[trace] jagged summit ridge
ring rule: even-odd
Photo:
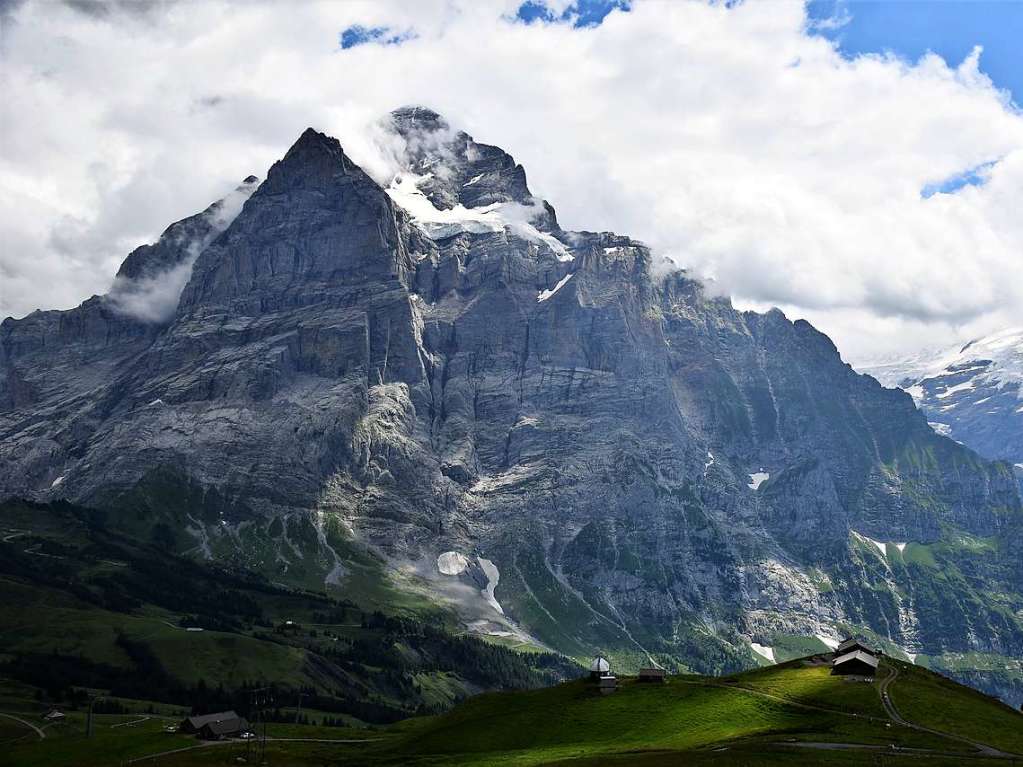
[[[437,209],[446,210],[461,206],[468,209],[483,208],[504,203],[516,203],[534,209],[530,222],[543,232],[558,232],[559,228],[553,207],[545,201],[534,197],[527,186],[525,169],[501,148],[476,142],[467,132],[453,129],[443,117],[431,109],[420,106],[406,106],[393,111],[390,118],[392,129],[405,140],[408,172],[417,178],[416,186]]]
[[[247,313],[258,307],[301,302],[316,294],[322,299],[351,282],[389,275],[405,279],[411,267],[408,244],[416,239],[408,234],[409,223],[404,213],[396,208],[382,188],[345,153],[337,139],[307,128],[282,159],[270,167],[267,177],[223,236],[200,255],[182,296],[181,311],[208,304],[230,305]]]

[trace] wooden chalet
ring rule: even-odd
[[[857,649],[839,656],[837,653],[832,665],[832,674],[841,675],[874,676],[878,667],[879,659],[872,653]]]

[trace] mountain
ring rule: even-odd
[[[969,446],[985,457],[1011,462],[1023,471],[1023,328],[1014,328],[990,335],[950,349],[868,363],[860,368],[888,386],[897,386],[910,393],[935,430]]]
[[[65,312],[40,312],[0,324],[0,496],[68,500],[105,510],[121,531],[197,557],[248,567],[275,581],[329,592],[370,608],[394,609],[395,592],[409,604],[446,604],[477,634],[554,649],[580,660],[601,649],[627,669],[649,663],[716,673],[823,649],[851,629],[869,635],[891,652],[961,674],[1017,703],[1023,698],[1023,589],[1023,510],[1012,470],[934,432],[909,396],[850,369],[827,336],[778,312],[740,312],[679,270],[662,277],[643,243],[614,233],[562,230],[553,206],[531,195],[523,168],[498,147],[481,144],[428,109],[410,106],[388,118],[403,161],[385,187],[362,170],[333,138],[308,129],[246,197],[237,214],[184,246],[169,230],[153,248],[134,252],[121,277],[141,295],[180,295],[166,317],[108,294]]]

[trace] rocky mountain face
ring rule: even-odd
[[[580,659],[602,649],[626,666],[654,663],[714,672],[831,644],[850,629],[869,634],[891,651],[961,670],[1011,699],[1023,693],[1015,677],[990,673],[991,659],[1023,657],[1023,510],[1010,465],[986,460],[933,430],[908,395],[851,370],[825,335],[780,313],[739,312],[680,271],[655,279],[649,249],[624,235],[561,230],[553,207],[530,194],[523,169],[502,149],[478,143],[427,109],[406,107],[390,117],[403,164],[385,186],[364,173],[332,138],[308,129],[259,185],[247,179],[244,204],[234,217],[208,212],[170,227],[157,244],[134,251],[120,271],[130,293],[174,293],[174,274],[187,274],[170,316],[157,318],[111,293],[67,312],[40,312],[0,325],[0,496],[63,497],[108,509],[124,528],[201,556],[242,562],[279,580],[334,591],[363,602],[407,606],[423,600],[455,606],[469,630],[552,647]]]

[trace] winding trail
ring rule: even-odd
[[[889,688],[898,679],[899,671],[897,667],[885,664],[889,672],[879,686],[879,692],[882,704],[892,721],[903,726],[942,737],[969,745],[978,750],[982,755],[991,757],[1019,759],[1021,755],[1006,752],[984,743],[961,736],[921,726],[907,720],[901,716],[891,699]]]
[[[236,745],[244,745],[248,741],[231,739],[227,740],[204,741],[192,746],[188,746],[134,758],[127,760],[124,764],[133,764],[154,761],[163,757],[217,746]],[[305,742],[343,744],[350,744],[376,742],[382,738],[355,739],[286,738],[267,737],[265,742]]]
[[[46,735],[44,731],[33,723],[14,715],[5,713],[0,713],[2,717],[14,720],[35,731],[38,735],[40,739],[45,739]]]
[[[887,722],[888,719],[805,703],[770,693],[739,685],[693,680],[677,680],[685,684],[738,691],[806,710],[810,710],[839,715],[866,721]]]
[[[966,758],[986,757],[1019,760],[1021,755],[1003,751],[992,746],[968,738],[921,726],[907,720],[899,714],[891,699],[889,688],[898,677],[899,673],[896,667],[887,664],[888,674],[879,684],[879,694],[888,719],[810,704],[743,686],[696,680],[677,680],[685,684],[741,691],[745,693],[806,710],[810,710],[881,723],[891,722],[904,727],[961,743],[976,749],[977,753],[947,752],[926,749],[908,748],[898,749],[898,753],[910,755],[952,756]],[[865,750],[888,751],[884,747],[865,744],[826,742],[815,743],[803,742],[778,744],[793,747],[826,750]]]

